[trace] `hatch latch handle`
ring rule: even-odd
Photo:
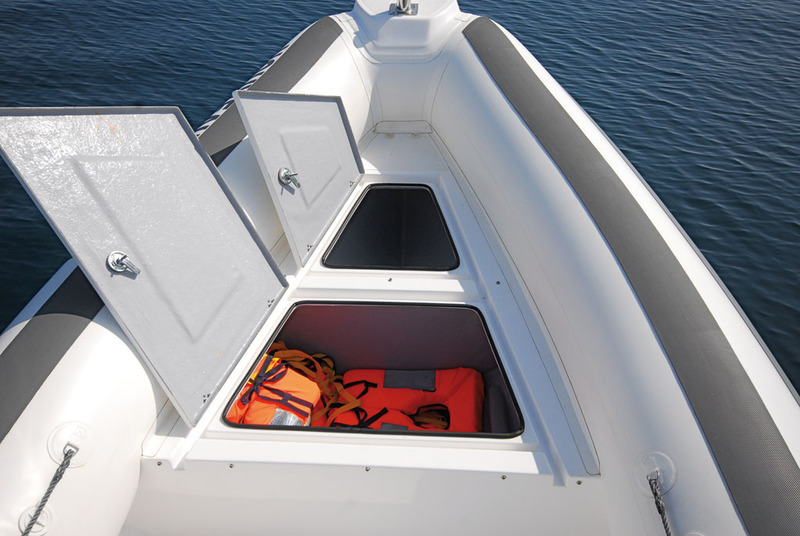
[[[389,13],[394,16],[401,15],[417,15],[418,11],[418,4],[414,4],[410,3],[410,0],[397,0],[397,2],[390,4]]]
[[[129,270],[134,276],[139,275],[141,271],[129,258],[125,253],[118,251],[110,253],[107,259],[107,264],[110,269],[115,272],[122,273]]]
[[[300,183],[296,177],[298,172],[294,172],[287,168],[284,167],[279,169],[278,174],[278,179],[281,184],[285,186],[293,186],[296,188],[300,189]]]

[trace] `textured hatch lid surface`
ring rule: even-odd
[[[303,266],[364,172],[352,132],[340,98],[250,91],[240,91],[235,93],[235,100],[252,143],[261,169],[277,209],[297,264]],[[282,167],[297,173],[296,178],[300,186],[284,185],[279,182],[278,173]]]
[[[13,170],[38,205],[165,390],[184,420],[194,426],[201,416],[206,402],[214,396],[269,314],[271,302],[283,291],[282,281],[274,271],[271,260],[231,202],[221,178],[178,108],[139,108],[85,109],[0,109],[0,149]],[[124,252],[140,273],[113,271],[106,260],[114,251]]]

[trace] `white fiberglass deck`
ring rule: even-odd
[[[256,298],[257,315],[266,317],[243,348],[223,351],[234,370],[221,375],[190,360],[168,366],[207,376],[215,386],[188,411],[180,411],[181,399],[154,380],[112,306],[87,313],[66,346],[44,345],[55,363],[0,446],[0,459],[12,462],[0,498],[17,517],[39,499],[37,486],[18,485],[35,479],[46,484],[57,456],[41,447],[66,425],[80,440],[80,456],[49,505],[74,533],[168,534],[423,533],[663,534],[646,477],[657,467],[674,529],[681,534],[744,534],[754,525],[771,534],[793,534],[800,430],[800,408],[741,312],[680,228],[613,144],[520,43],[489,19],[461,13],[454,0],[421,2],[417,16],[390,17],[382,0],[358,0],[352,11],[315,22],[247,85],[245,111],[227,105],[200,129],[197,153],[233,203],[281,286],[277,295]],[[432,308],[479,311],[525,427],[521,434],[456,435],[233,427],[222,421],[227,406],[265,346],[282,330],[300,325],[286,315],[310,304],[342,312],[335,322],[360,324],[356,304],[370,312]],[[328,268],[322,259],[366,191],[389,190],[385,185],[421,185],[434,195],[459,259],[426,269]],[[250,113],[274,91],[294,94],[277,99],[335,104],[334,123],[310,128],[318,112],[269,142],[271,114]],[[40,347],[29,342],[48,338],[77,315],[38,323],[33,304],[0,341],[20,364]],[[55,276],[32,303],[101,301],[73,262]],[[420,317],[389,330],[394,338],[405,330],[426,331],[421,350],[453,317],[442,316],[422,330]],[[339,176],[315,145],[327,139],[357,176]],[[300,186],[275,187],[283,168],[299,172]],[[221,267],[235,261],[223,244],[210,249]],[[358,324],[338,331],[332,340],[358,339]],[[314,206],[322,185],[335,185],[336,195]],[[382,336],[366,332],[363,340],[374,346]],[[203,357],[219,365],[215,352],[203,350]],[[107,380],[125,374],[123,385]]]
[[[370,519],[383,516],[393,527],[380,532],[404,533],[411,528],[401,522],[407,515],[397,502],[411,506],[422,525],[443,514],[458,517],[459,510],[479,507],[501,509],[502,502],[519,502],[519,518],[507,514],[486,517],[481,528],[470,523],[459,528],[468,532],[519,527],[533,505],[551,520],[562,519],[549,530],[563,530],[568,511],[579,503],[588,515],[568,521],[578,533],[603,524],[598,489],[585,467],[597,472],[597,464],[565,385],[554,386],[531,332],[481,228],[430,132],[374,134],[362,150],[366,174],[306,265],[299,271],[250,351],[258,352],[278,327],[278,323],[294,303],[310,301],[341,302],[467,304],[482,312],[523,414],[524,432],[516,438],[498,439],[460,437],[378,436],[350,433],[235,429],[223,424],[220,413],[253,361],[243,358],[196,429],[190,430],[167,408],[161,412],[159,428],[172,431],[164,436],[153,434],[147,441],[140,487],[128,521],[131,532],[169,528],[170,512],[191,511],[197,530],[213,531],[218,507],[263,480],[295,490],[318,481],[335,482],[341,494],[306,493],[305,506],[322,515],[334,515],[342,508],[348,508],[348,517]],[[321,265],[321,256],[365,188],[379,183],[428,185],[434,192],[461,259],[459,267],[449,272],[327,269]],[[253,168],[241,160],[253,157],[246,143],[239,146],[221,167],[222,173]],[[273,527],[279,531],[292,531],[292,517],[302,516],[301,503],[284,504],[286,517]],[[444,504],[430,498],[447,493],[455,496]],[[176,515],[175,527],[187,528],[185,515]],[[275,221],[274,217],[261,213],[252,220]],[[274,236],[268,241],[281,250],[282,241]],[[412,166],[402,155],[414,154]],[[565,517],[550,515],[561,508]],[[367,524],[354,531],[367,531]],[[565,407],[573,414],[567,419]]]

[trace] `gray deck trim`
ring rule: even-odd
[[[0,442],[6,436],[36,393],[63,356],[104,305],[80,269],[76,268],[23,328],[0,355]]]
[[[286,93],[290,91],[316,63],[343,31],[334,18],[326,17],[316,22],[307,29],[266,68],[262,75],[241,89]],[[218,166],[224,159],[247,134],[236,106],[230,100],[223,108],[221,115],[205,130],[199,133],[201,144]]]
[[[800,470],[768,411],[723,333],[689,278],[652,223],[606,161],[531,69],[507,37],[491,20],[481,17],[470,23],[464,30],[464,34],[492,78],[571,184],[613,250],[645,309],[683,387],[747,530],[752,534],[794,535],[800,525]]]

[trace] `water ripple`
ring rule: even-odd
[[[798,253],[800,188],[800,4],[795,0],[774,0],[770,2],[693,0],[550,0],[546,2],[462,0],[462,10],[490,16],[515,33],[616,142],[670,208],[721,275],[793,380],[800,386],[800,257]],[[293,3],[237,0],[107,0],[101,3],[72,0],[5,0],[0,8],[0,106],[133,105],[179,105],[191,123],[197,127],[291,37],[325,13],[350,10],[351,1]],[[5,166],[0,166],[0,284],[3,294],[0,324],[6,324],[67,255]]]
[[[720,3],[709,0],[643,1],[556,0],[531,4],[512,2],[492,2],[461,2],[462,7],[482,12],[510,28],[595,119],[626,154],[677,217],[725,281],[795,383],[800,386],[800,296],[800,215],[800,3],[783,0],[761,4],[742,0]]]

